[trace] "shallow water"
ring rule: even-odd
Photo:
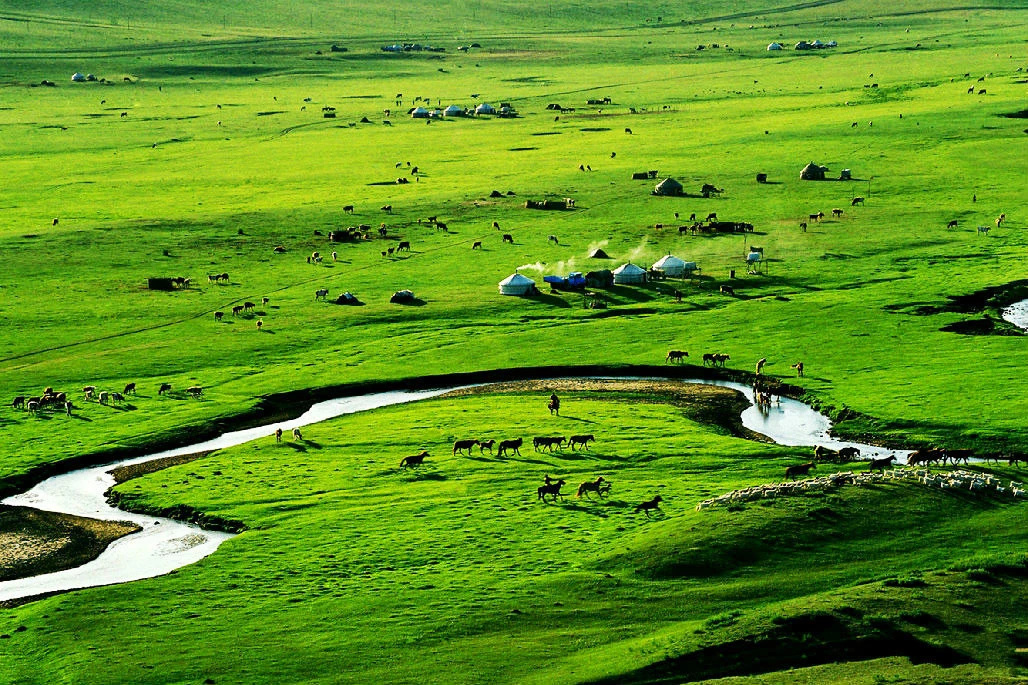
[[[74,471],[47,479],[26,492],[3,500],[3,504],[28,507],[99,519],[133,521],[144,529],[116,540],[97,559],[73,569],[0,583],[0,601],[54,592],[119,583],[162,575],[207,557],[234,534],[208,531],[169,519],[121,511],[107,504],[104,494],[115,483],[110,471],[115,468],[167,457],[230,447],[273,435],[277,427],[285,432],[346,414],[434,397],[460,388],[445,388],[414,392],[398,391],[335,399],[316,404],[298,418],[225,434],[204,442],[134,458],[103,466]],[[763,411],[753,404],[740,415],[744,426],[787,446],[820,445],[836,450],[848,446],[857,447],[864,458],[894,454],[903,462],[906,452],[835,440],[829,436],[831,421],[799,401],[783,398]],[[716,385],[735,389],[751,400],[751,388],[740,383],[689,379],[681,382]]]
[[[1023,329],[1028,329],[1028,300],[1022,300],[1011,305],[1002,311],[1002,318],[1012,324]]]

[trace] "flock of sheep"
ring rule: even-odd
[[[904,467],[880,472],[867,471],[856,473],[851,471],[798,481],[759,485],[732,491],[700,502],[696,507],[697,511],[718,506],[730,506],[748,502],[806,494],[812,492],[823,492],[846,485],[866,486],[892,481],[915,482],[925,486],[943,489],[964,490],[979,493],[991,492],[999,494],[1008,493],[1015,498],[1028,497],[1028,491],[1023,483],[1011,480],[1005,486],[1000,479],[988,474],[959,470],[946,473],[933,473],[926,469]]]

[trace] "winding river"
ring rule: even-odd
[[[330,400],[316,404],[298,418],[225,434],[207,441],[102,466],[78,470],[49,478],[24,493],[7,498],[1,503],[106,520],[126,520],[139,524],[143,530],[117,539],[96,559],[76,568],[15,580],[0,582],[0,601],[83,588],[114,584],[163,575],[208,556],[233,534],[210,531],[169,519],[127,512],[111,507],[103,494],[116,483],[110,471],[116,468],[162,458],[230,447],[273,435],[278,427],[286,431],[347,414],[434,397],[460,388],[444,388],[421,391],[396,391]],[[783,445],[794,446],[822,445],[833,449],[856,446],[864,458],[896,454],[902,461],[907,453],[863,444],[838,441],[829,436],[831,421],[799,401],[783,398],[763,412],[753,404],[740,415],[744,426]],[[683,380],[682,383],[698,383],[729,387],[750,397],[750,388],[743,384],[727,381]]]

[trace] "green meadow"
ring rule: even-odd
[[[662,364],[669,349],[731,355],[725,372],[742,378],[764,357],[766,372],[836,419],[839,435],[907,447],[942,445],[985,453],[1025,453],[1024,335],[999,318],[1003,307],[1028,296],[1028,215],[1025,211],[1027,11],[1023,3],[821,2],[776,6],[745,0],[659,10],[646,3],[550,3],[536,7],[488,1],[405,6],[340,3],[17,3],[0,1],[0,422],[9,445],[0,461],[0,491],[13,494],[36,474],[167,445],[296,408],[291,402],[379,384],[426,385],[425,377],[536,367],[602,366],[623,374]],[[247,527],[208,559],[162,578],[65,594],[0,611],[0,679],[9,682],[679,682],[757,675],[768,682],[1000,682],[1025,676],[1023,504],[894,484],[729,509],[695,511],[698,501],[741,487],[780,480],[784,467],[810,459],[810,450],[755,441],[732,423],[740,398],[701,390],[684,397],[616,388],[567,392],[561,418],[547,415],[544,389],[452,396],[350,416],[305,429],[306,442],[261,440],[118,485],[124,505],[153,511],[185,506]],[[693,278],[593,289],[606,308],[591,309],[581,292],[551,292],[541,277],[652,263],[668,252],[701,266]],[[596,433],[590,451],[451,457],[454,439]],[[610,498],[541,504],[534,493],[546,473],[576,485],[602,474],[614,483]],[[519,116],[418,120],[406,112],[426,99],[434,106],[510,103]],[[74,416],[8,406],[51,385],[75,402]],[[678,231],[709,214],[754,226],[747,234]],[[502,297],[496,284],[516,270],[538,282],[538,296]],[[139,390],[117,406],[84,399],[83,386],[118,392],[131,381]],[[366,224],[370,239],[330,243],[329,231]],[[568,211],[526,210],[526,200],[573,198]],[[666,176],[684,184],[682,198],[650,194]],[[798,180],[810,160],[829,168],[826,182]],[[659,492],[664,512],[649,518],[632,509]],[[149,290],[148,278],[189,278],[186,288]],[[390,53],[380,47],[407,41],[446,50]],[[429,450],[424,467],[399,471],[401,457]],[[764,248],[760,273],[747,272],[750,246]],[[817,39],[838,47],[796,52],[796,41]],[[414,305],[389,303],[402,288],[415,292]],[[976,466],[1016,480],[1017,468]],[[347,291],[361,306],[334,304]],[[705,182],[724,192],[701,198]]]

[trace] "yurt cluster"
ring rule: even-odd
[[[607,287],[611,285],[639,285],[655,279],[661,280],[665,278],[688,278],[699,270],[697,263],[683,260],[669,253],[658,260],[648,270],[630,261],[619,266],[612,271],[606,269],[588,272],[583,276],[576,272],[563,279],[548,276],[545,280],[551,284],[561,280],[570,280],[572,289],[588,287]],[[526,296],[540,293],[535,281],[517,271],[498,283],[498,287],[500,295]]]
[[[517,116],[515,111],[508,103],[503,103],[499,109],[488,103],[482,103],[472,108],[462,107],[453,103],[445,108],[428,108],[421,106],[411,108],[408,113],[413,119],[429,119],[463,117],[490,115],[505,117]]]

